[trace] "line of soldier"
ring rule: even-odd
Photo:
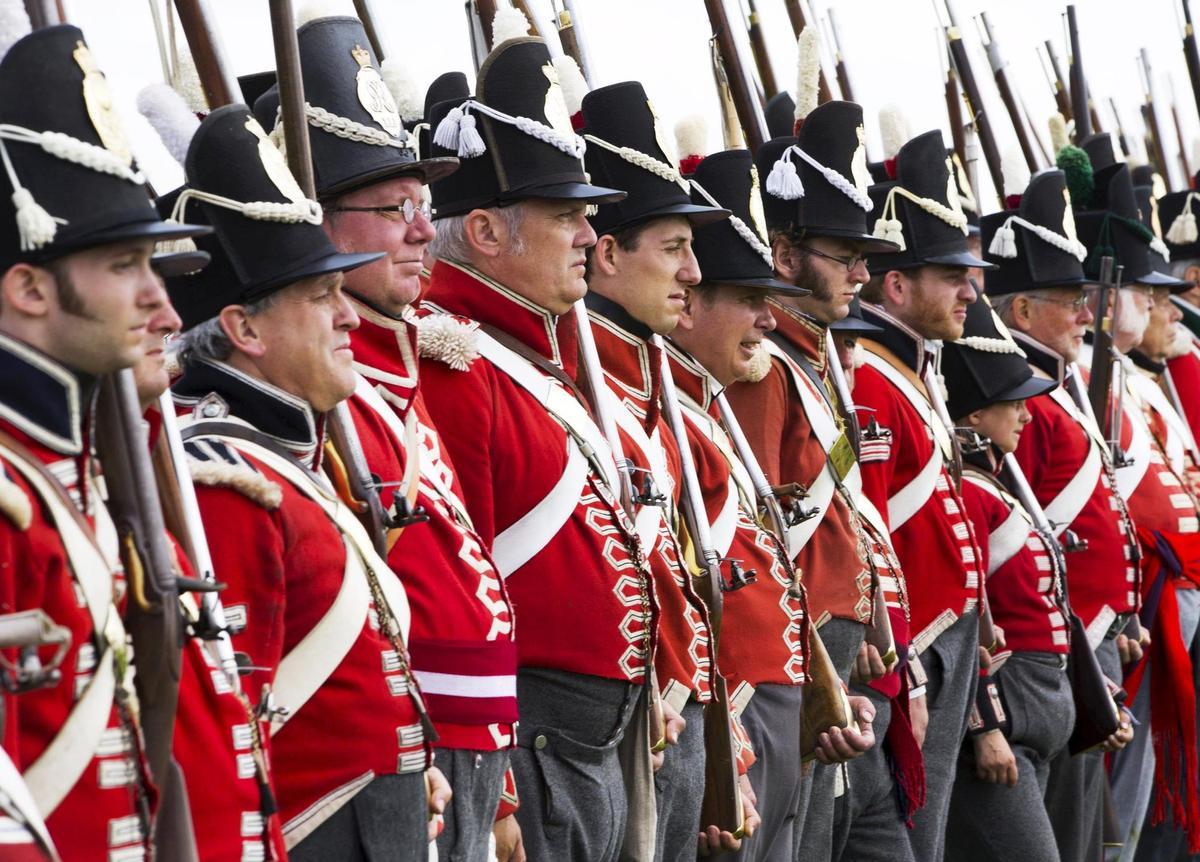
[[[80,30],[52,27],[19,39],[0,63],[0,150],[11,203],[1,210],[0,613],[41,610],[70,634],[69,647],[5,652],[13,689],[25,664],[57,667],[5,696],[0,832],[5,859],[140,859],[172,840],[145,765],[121,610],[129,597],[91,436],[97,379],[132,366],[150,435],[180,434],[240,671],[231,682],[191,595],[180,602],[196,636],[185,643],[174,754],[185,780],[197,857],[205,859],[429,859],[657,859],[729,852],[743,859],[1094,860],[1102,853],[1107,751],[1123,858],[1175,858],[1197,844],[1196,709],[1200,348],[1176,323],[1197,310],[1200,258],[1191,191],[1138,202],[1133,175],[1101,135],[1034,178],[1014,178],[1006,210],[975,220],[939,132],[926,132],[869,166],[858,105],[787,106],[762,149],[674,155],[640,83],[600,87],[568,107],[559,78],[573,71],[534,37],[499,38],[471,93],[463,75],[442,76],[427,95],[423,135],[403,124],[356,18],[306,21],[298,31],[317,192],[307,199],[274,144],[280,98],[269,77],[246,82],[248,102],[208,113],[187,150],[186,186],[151,202]],[[1109,441],[1087,404],[1087,336],[1102,256],[1124,267],[1112,338],[1119,353],[1120,439]],[[344,493],[347,463],[325,434],[335,410],[349,418],[389,519],[385,547],[376,546]],[[706,822],[714,736],[731,735],[741,822]],[[707,602],[698,572],[714,556],[722,588]],[[1081,682],[1090,655],[1099,691]],[[169,385],[175,416],[156,410]]]

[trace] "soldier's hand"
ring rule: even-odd
[[[742,840],[750,838],[761,823],[761,818],[756,809],[757,798],[747,776],[742,774],[739,778],[739,788],[741,796],[743,817],[742,834],[740,838],[729,832],[720,830],[715,825],[709,826],[699,833],[698,844],[698,855],[705,856],[716,853],[737,851],[741,846]]]
[[[493,834],[495,841],[495,856],[496,862],[526,862],[526,855],[523,844],[523,839],[520,827],[514,815],[511,814],[493,823]]]
[[[1141,649],[1139,644],[1129,638],[1123,633],[1116,635],[1115,642],[1119,656],[1119,661],[1123,667],[1141,658]]]
[[[918,746],[923,748],[929,717],[927,699],[923,693],[920,697],[910,698],[909,705],[909,718],[914,738]]]
[[[1113,752],[1121,750],[1133,740],[1135,731],[1129,713],[1122,707],[1119,727],[1117,731],[1108,737],[1100,747],[1104,752]]]
[[[981,645],[978,649],[980,671],[985,674],[990,670],[991,662],[991,654],[988,648]]]
[[[875,646],[862,642],[851,673],[852,680],[866,684],[881,678],[887,672],[887,668]]]
[[[651,753],[653,771],[656,772],[661,769],[665,761],[665,747],[677,744],[686,726],[686,721],[681,714],[668,701],[662,700],[662,710],[664,722],[664,736],[665,744],[664,748]]]
[[[844,729],[833,727],[818,736],[817,746],[814,752],[815,758],[823,764],[843,763],[861,756],[876,743],[872,725],[875,709],[868,698],[859,696],[849,696],[849,701],[852,713],[856,718],[859,726],[857,732],[853,727]]]
[[[435,840],[440,830],[441,821],[440,817],[444,812],[452,796],[452,791],[448,781],[439,768],[431,766],[425,771],[429,817],[428,828],[428,837],[430,841]]]
[[[987,782],[1014,787],[1018,779],[1018,767],[1008,742],[1001,731],[993,730],[973,737],[977,778]]]

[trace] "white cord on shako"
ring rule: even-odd
[[[584,140],[616,155],[625,161],[679,186],[686,194],[689,190],[688,181],[683,178],[677,168],[669,164],[638,150],[629,147],[615,145],[594,135],[584,134]]]
[[[872,203],[869,197],[839,172],[819,162],[794,144],[785,149],[773,166],[766,183],[766,191],[779,199],[794,200],[804,197],[805,191],[796,166],[789,156],[794,153],[823,175],[828,182],[848,197],[860,208],[867,212],[871,211]]]
[[[743,240],[760,256],[768,266],[773,268],[773,258],[771,250],[762,240],[760,235],[742,219],[732,212],[727,220]],[[691,186],[695,189],[714,207],[723,208],[721,204],[696,181],[691,179]]]
[[[1018,257],[1018,252],[1013,225],[1017,225],[1026,229],[1045,242],[1074,257],[1081,262],[1087,257],[1086,247],[1077,239],[1072,239],[1057,233],[1042,225],[1030,222],[1020,216],[1014,215],[1007,218],[997,230],[988,248],[989,253],[1001,258],[1012,259]]]
[[[322,207],[317,201],[308,199],[298,202],[251,201],[245,202],[192,188],[185,188],[176,200],[168,221],[182,223],[187,204],[193,199],[236,212],[252,220],[293,224],[306,223],[318,226],[322,224],[324,216]],[[174,253],[197,250],[191,238],[183,238],[159,243],[158,249],[163,252]]]
[[[935,199],[916,195],[905,188],[897,185],[892,187],[887,194],[880,218],[877,219],[873,228],[873,235],[899,246],[898,251],[904,251],[907,247],[903,234],[903,225],[896,215],[896,195],[905,198],[927,213],[937,218],[962,232],[964,236],[968,234],[967,217],[960,211],[956,211]]]
[[[531,118],[506,114],[473,99],[468,99],[459,106],[451,109],[438,125],[432,141],[442,148],[455,150],[460,158],[472,158],[483,154],[487,147],[477,128],[473,111],[478,112],[495,120],[514,126],[524,133],[556,148],[568,155],[581,160],[586,150],[586,141],[573,133],[565,134],[550,126]]]

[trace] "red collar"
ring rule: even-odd
[[[433,267],[425,303],[447,312],[489,325],[515,338],[562,368],[571,377],[575,376],[577,361],[577,336],[573,315],[556,316],[507,287],[485,276],[467,265],[440,260]]]
[[[692,400],[706,412],[711,412],[713,400],[724,389],[713,376],[694,358],[668,339],[666,343],[673,378],[678,391]]]
[[[771,300],[772,309],[775,313],[776,327],[773,333],[795,346],[800,351],[819,374],[823,375],[826,361],[826,339],[828,330],[806,315],[783,305],[776,300]]]
[[[598,308],[588,308],[600,360],[606,376],[613,383],[621,399],[642,422],[648,434],[657,425],[660,407],[659,398],[661,379],[661,350],[625,327]]]
[[[392,317],[380,312],[356,297],[350,296],[350,301],[360,319],[360,326],[350,333],[355,366],[372,378],[385,374],[388,388],[410,405],[418,387],[417,328],[404,319]]]

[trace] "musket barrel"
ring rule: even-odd
[[[1069,37],[1070,61],[1070,94],[1073,117],[1075,121],[1075,140],[1080,143],[1092,133],[1092,119],[1090,107],[1088,89],[1083,71],[1075,4],[1067,5],[1066,13]]]

